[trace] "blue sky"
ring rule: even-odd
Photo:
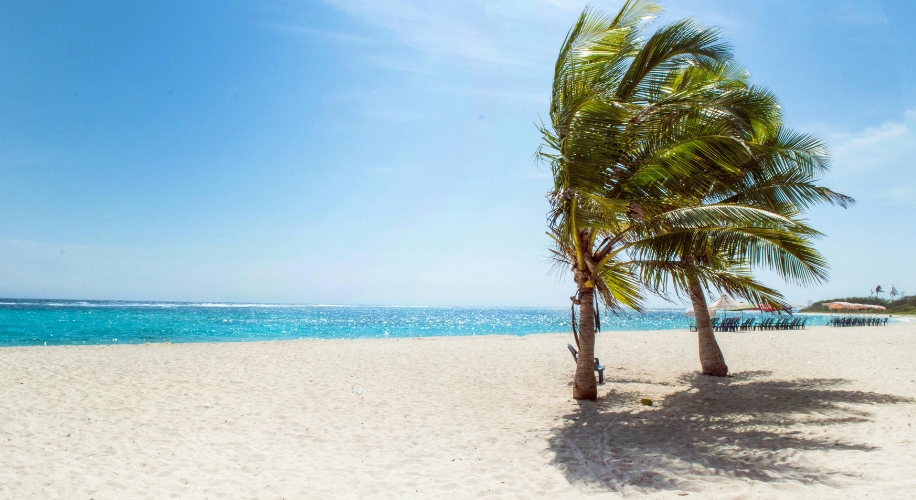
[[[293,2],[47,2],[38,0],[0,4],[0,297],[423,305],[566,305],[573,286],[568,277],[550,274],[544,224],[550,178],[531,158],[539,140],[534,124],[545,113],[556,50],[585,3],[559,0],[438,2],[421,0]],[[865,293],[878,284],[916,293],[916,271],[908,259],[915,248],[916,179],[909,170],[916,153],[916,7],[907,1],[784,1],[684,0],[668,2],[661,22],[691,15],[723,29],[755,81],[778,94],[790,126],[821,136],[832,148],[834,171],[823,183],[858,198],[852,209],[816,209],[811,222],[829,236],[819,246],[833,267],[832,281],[818,288],[781,287],[793,302]],[[593,4],[614,11],[619,1]]]

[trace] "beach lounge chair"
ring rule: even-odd
[[[599,378],[598,384],[604,384],[604,376],[603,374],[605,367],[601,365],[598,358],[594,358],[595,362],[595,370],[598,374]],[[578,363],[578,351],[570,344],[566,344],[573,357],[575,362]]]
[[[745,320],[740,326],[740,330],[743,331],[748,331],[753,329],[753,325],[755,321],[754,317],[749,319]]]
[[[720,324],[718,331],[725,332],[732,331],[733,323],[736,318],[724,318]]]

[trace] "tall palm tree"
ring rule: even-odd
[[[669,203],[688,208],[692,218],[691,225],[665,228],[661,235],[630,250],[638,256],[642,281],[654,292],[667,297],[670,290],[690,298],[696,316],[701,366],[704,374],[723,376],[729,371],[710,325],[704,290],[719,289],[761,303],[785,307],[781,295],[755,281],[749,272],[754,268],[770,268],[787,281],[803,285],[820,282],[827,278],[827,261],[813,248],[812,241],[821,235],[799,218],[812,204],[832,204],[846,207],[855,200],[815,184],[829,169],[825,148],[817,139],[783,128],[779,104],[769,92],[749,85],[747,73],[731,61],[711,68],[688,68],[659,92],[658,102],[691,99],[694,108],[704,111],[698,120],[686,125],[715,131],[723,140],[743,144],[729,157],[733,168],[717,168],[716,174],[697,181],[706,183],[703,195],[696,198],[668,199]],[[720,152],[694,149],[672,151],[672,155],[707,158],[710,165],[723,165]],[[712,282],[696,268],[732,272],[727,276],[705,273],[717,278]],[[714,207],[714,218],[705,220],[696,216]]]
[[[745,259],[769,261],[785,252],[784,263],[800,256],[814,261],[820,256],[807,254],[807,239],[816,234],[800,221],[722,197],[721,185],[731,185],[755,170],[741,167],[756,164],[746,136],[776,128],[775,98],[750,88],[733,74],[739,70],[729,62],[730,52],[715,30],[704,29],[691,20],[675,22],[642,39],[645,24],[659,9],[655,3],[629,0],[614,18],[586,9],[567,36],[556,63],[549,125],[541,127],[544,143],[537,154],[553,171],[554,187],[550,194],[549,234],[553,239],[555,260],[571,269],[578,290],[572,300],[579,307],[578,340],[580,351],[572,394],[579,399],[596,399],[597,391],[594,375],[594,330],[598,300],[613,311],[625,306],[640,310],[645,291],[663,294],[694,288],[697,283],[728,291],[758,303],[778,303],[783,297],[750,277]],[[721,251],[710,252],[710,242]],[[765,153],[767,144],[756,144]]]
[[[568,34],[556,63],[549,124],[541,127],[544,142],[537,155],[551,167],[554,180],[548,221],[557,263],[570,265],[577,290],[572,302],[579,307],[578,339],[580,350],[573,389],[575,399],[596,399],[597,391],[594,375],[594,329],[597,298],[613,311],[625,306],[641,309],[642,289],[632,263],[623,259],[625,250],[649,233],[638,228],[665,223],[664,215],[671,208],[665,200],[674,197],[693,199],[701,197],[711,175],[717,168],[730,169],[745,146],[723,138],[706,128],[688,125],[701,122],[702,110],[695,110],[691,100],[672,98],[659,103],[660,90],[689,67],[714,68],[728,59],[731,53],[717,31],[702,28],[689,18],[661,28],[643,40],[644,25],[660,10],[656,3],[640,0],[629,0],[613,18],[587,8]],[[704,157],[672,154],[677,150],[707,151]],[[684,212],[668,216],[683,219],[690,217]]]
[[[690,298],[697,321],[700,360],[703,374],[724,377],[728,369],[711,327],[704,290],[716,289],[757,303],[786,307],[781,295],[776,290],[768,290],[751,276],[753,268],[767,268],[775,271],[787,281],[803,285],[824,281],[827,276],[826,260],[812,247],[812,240],[821,235],[803,221],[788,214],[793,211],[761,208],[748,199],[739,200],[756,187],[737,190],[731,201],[700,200],[697,206],[739,211],[723,223],[724,218],[692,226],[671,227],[657,238],[648,239],[630,252],[637,255],[642,280],[656,293],[667,297],[670,291]],[[847,205],[853,201],[834,192],[820,202]],[[746,215],[756,210],[768,215],[756,221]],[[790,182],[780,187],[774,182],[768,185],[773,188],[794,188]],[[698,272],[697,268],[705,268],[705,273]],[[713,271],[728,272],[724,276]]]
[[[765,210],[783,217],[793,222],[781,229],[787,233],[783,243],[766,248],[744,242],[738,245],[721,245],[713,239],[706,247],[721,252],[730,252],[750,267],[774,270],[785,281],[804,286],[824,282],[828,277],[826,260],[813,248],[813,240],[823,236],[799,218],[813,204],[829,204],[845,208],[854,203],[852,198],[817,185],[817,176],[828,171],[825,148],[814,138],[781,129],[769,140],[751,142],[752,151],[760,149],[753,147],[763,143],[768,149],[743,167],[748,172],[734,182],[711,189],[711,195],[703,202],[723,204],[740,204]],[[727,369],[706,315],[701,315],[706,320],[703,328],[699,328],[701,366],[704,374],[722,376],[727,375]],[[704,284],[694,279],[689,292],[695,313],[706,310],[706,302],[703,293]]]

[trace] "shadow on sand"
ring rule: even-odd
[[[869,421],[870,414],[860,405],[911,403],[913,399],[867,392],[842,390],[845,379],[755,380],[770,374],[752,371],[725,378],[706,377],[697,373],[682,376],[680,382],[691,388],[668,395],[657,407],[635,407],[641,393],[615,390],[597,402],[581,402],[576,411],[567,416],[566,424],[554,430],[550,443],[556,455],[552,463],[563,470],[571,483],[593,490],[617,491],[629,486],[645,492],[684,488],[686,480],[716,476],[769,482],[788,481],[830,483],[831,475],[851,471],[826,471],[808,466],[797,454],[801,451],[873,450],[872,446],[836,438],[836,433],[824,433],[825,427]],[[611,384],[628,382],[610,379]]]

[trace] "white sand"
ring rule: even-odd
[[[498,336],[445,338],[119,346],[0,348],[0,498],[122,499],[127,498],[469,498],[481,496],[567,498],[586,496],[688,498],[915,498],[916,486],[916,323],[884,327],[718,334],[734,377],[720,380],[698,376],[695,335],[684,331],[600,333],[598,352],[609,373],[599,403],[579,403],[569,400],[573,363],[565,347],[569,335]],[[640,406],[640,397],[654,398],[656,407]]]

